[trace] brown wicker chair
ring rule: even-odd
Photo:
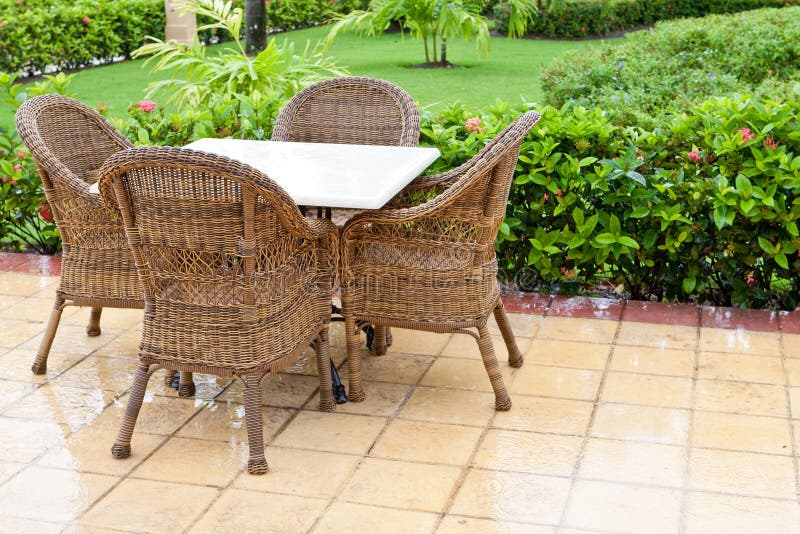
[[[503,382],[486,323],[490,314],[494,313],[509,352],[509,365],[519,367],[524,363],[500,299],[494,243],[505,212],[510,186],[522,141],[539,119],[537,112],[529,111],[518,118],[468,162],[445,174],[417,178],[391,207],[359,214],[346,224],[341,235],[341,257],[342,305],[346,331],[351,401],[359,401],[365,398],[361,380],[361,360],[357,326],[359,322],[437,332],[467,333],[476,338],[494,391],[496,410],[509,410],[511,402]]]
[[[416,103],[406,91],[387,81],[365,77],[341,77],[320,82],[310,86],[297,93],[280,112],[275,123],[272,140],[281,141],[399,146],[417,147],[419,141],[420,117]],[[387,345],[391,345],[391,332],[386,326],[376,326],[372,349],[378,355],[385,354]]]
[[[327,219],[306,220],[288,195],[264,174],[235,160],[191,150],[166,147],[138,147],[113,155],[101,169],[100,190],[109,207],[116,199],[144,289],[145,317],[137,370],[122,426],[112,450],[115,459],[131,455],[130,441],[149,377],[159,367],[186,372],[201,372],[234,377],[244,385],[245,414],[250,446],[249,472],[256,475],[267,471],[262,434],[261,385],[266,377],[292,364],[311,343],[315,345],[320,381],[320,410],[333,410],[328,343],[331,290],[336,268],[337,228]]]

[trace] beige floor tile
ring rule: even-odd
[[[579,437],[491,429],[484,438],[473,461],[475,467],[494,470],[517,471],[543,475],[571,477],[584,438]]]
[[[692,446],[697,447],[791,455],[791,442],[789,421],[776,418],[745,415],[728,414],[705,412],[695,412],[693,416]]]
[[[787,359],[783,361],[785,368],[788,380],[788,384],[791,386],[800,386],[800,359]],[[0,357],[0,366],[2,366],[2,357]]]
[[[429,332],[397,328],[393,327],[392,330],[393,343],[386,355],[397,353],[438,356],[442,350],[451,338],[452,334],[440,334]]]
[[[525,357],[528,364],[533,363],[541,365],[587,369],[604,370],[611,347],[610,345],[559,340],[536,339],[531,344]]]
[[[193,381],[195,385],[195,394],[193,398],[197,401],[209,402],[221,395],[226,388],[231,389],[241,389],[235,381],[229,377],[222,377],[209,374],[193,373]],[[177,389],[165,384],[166,371],[162,370],[154,374],[148,383],[147,392],[154,395],[161,395],[171,397],[177,397]],[[233,386],[230,382],[234,382]]]
[[[632,404],[638,404],[676,408],[692,408],[692,379],[683,377],[674,377],[627,373],[609,372],[601,395],[601,401]]]
[[[48,449],[59,445],[69,433],[69,428],[49,421],[31,421],[9,418],[0,416],[0,459],[7,461],[29,463]]]
[[[15,296],[0,294],[0,310],[4,310],[8,308],[16,305],[24,301],[24,297],[19,296]]]
[[[0,318],[7,319],[13,319],[41,323],[47,322],[54,307],[54,299],[48,298],[36,298],[30,297],[19,301],[14,306],[4,307],[0,306]],[[77,312],[77,308],[73,307],[68,307],[63,310],[61,318],[61,322],[66,323],[68,318]],[[1,275],[5,276],[6,272]]]
[[[59,376],[53,383],[58,385],[88,389],[97,388],[112,391],[118,395],[130,389],[133,382],[133,378],[138,365],[137,359],[130,359],[106,358],[89,356]],[[162,382],[154,378],[150,383]]]
[[[457,494],[449,514],[477,516],[483,518],[554,525],[558,524],[563,510],[566,504],[570,483],[566,478],[473,469],[468,474]]]
[[[285,495],[257,493],[238,489],[224,490],[222,496],[210,508],[189,532],[198,534],[213,533],[253,533],[266,532],[278,534],[293,534],[307,532],[325,509],[326,501],[318,499]]]
[[[700,328],[700,350],[706,351],[727,352],[742,355],[763,355],[776,357],[780,355],[780,337],[779,333],[750,331],[739,329]]]
[[[8,462],[0,460],[0,485],[1,485],[14,475],[23,469],[26,465],[26,464],[15,462]]]
[[[143,310],[139,309],[103,308],[100,321],[101,331],[107,327],[127,329],[141,325],[144,315]],[[87,307],[70,307],[66,309],[75,311],[67,317],[62,316],[62,323],[67,324],[86,326],[89,321],[91,308]]]
[[[269,474],[262,476],[253,476],[243,471],[234,481],[233,487],[248,490],[323,498],[331,498],[339,494],[343,486],[361,459],[361,456],[339,454],[317,451],[268,447],[265,453],[269,466]]]
[[[132,477],[188,484],[224,487],[230,483],[247,463],[248,455],[247,443],[234,441],[230,443],[173,437],[142,463],[131,475]]]
[[[185,530],[211,503],[219,494],[219,490],[215,488],[137,479],[126,479],[83,516],[80,523],[88,526],[117,528],[123,525],[127,529],[139,532],[172,533]],[[266,508],[271,501],[263,499],[262,494],[261,506]]]
[[[510,325],[516,337],[534,337],[540,328],[543,317],[537,314],[515,313],[507,313]],[[493,314],[487,323],[489,329],[492,334],[499,334],[500,332]]]
[[[494,426],[506,429],[580,435],[584,435],[588,427],[593,407],[592,402],[525,396],[516,396],[511,410],[506,412],[497,412],[494,422]]]
[[[96,388],[89,389],[61,386],[54,384],[48,384],[41,387],[23,399],[15,403],[6,409],[3,414],[8,416],[29,419],[44,420],[67,424],[74,432],[97,418],[107,405],[113,401],[114,393]]]
[[[83,524],[79,522],[77,523],[72,523],[67,526],[66,529],[61,532],[61,534],[130,534],[131,531],[122,530],[121,528],[114,529],[106,527],[95,527]]]
[[[136,422],[135,431],[145,433],[164,435],[172,434],[204,406],[205,402],[189,399],[173,398],[146,394]],[[116,400],[96,419],[92,423],[93,427],[109,431],[114,435],[119,430],[128,401],[128,394]]]
[[[601,404],[597,409],[591,434],[595,437],[682,445],[686,443],[689,425],[690,412],[686,410],[613,404]]]
[[[790,403],[791,417],[794,419],[800,419],[800,387],[792,387],[788,389],[790,399]]]
[[[356,532],[390,534],[427,534],[432,532],[439,516],[433,513],[390,509],[353,503],[336,503],[331,506],[313,532],[317,533]]]
[[[352,478],[339,497],[341,501],[422,511],[435,512],[443,511],[450,495],[461,473],[461,468],[447,466],[422,464],[372,458],[366,458],[359,466]]]
[[[362,380],[369,381],[376,381],[407,384],[417,384],[435,358],[430,356],[403,354],[398,354],[391,350],[383,356],[374,356],[370,354],[362,355]],[[339,370],[342,381],[346,383],[349,376],[346,364]]]
[[[423,377],[420,383],[425,386],[438,387],[449,387],[469,389],[483,391],[492,391],[492,386],[484,366],[482,362],[451,358],[437,358]],[[510,384],[512,369],[506,364],[501,363],[500,368],[504,381]]]
[[[581,480],[576,481],[564,522],[566,526],[607,531],[639,532],[651,534],[678,532],[681,509],[681,490],[650,488]]]
[[[395,419],[389,425],[370,452],[372,456],[391,459],[454,465],[466,465],[469,460],[482,433],[481,428]]]
[[[740,382],[733,382],[698,380],[696,385],[695,402],[695,409],[700,410],[728,412],[753,415],[763,415],[781,417],[788,417],[788,410],[785,387],[781,386],[758,384],[751,384]]]
[[[724,380],[783,385],[786,381],[784,375],[781,359],[777,358],[723,353],[701,352],[698,361],[698,377],[704,379]]]
[[[690,350],[628,346],[618,345],[614,349],[610,366],[610,370],[634,372],[646,374],[666,375],[692,377],[694,373],[695,352]]]
[[[614,321],[549,316],[544,318],[537,335],[538,339],[548,339],[574,341],[581,341],[594,343],[607,344],[612,342],[616,333],[618,322]]]
[[[692,449],[691,453],[689,475],[689,485],[690,489],[716,491],[737,494],[791,499],[795,497],[796,487],[793,458],[784,456],[702,449]]]
[[[135,329],[128,329],[103,345],[93,352],[94,355],[99,356],[122,358],[135,360],[138,356],[138,350],[142,335],[142,331]],[[104,329],[103,335],[107,334]]]
[[[60,281],[55,277],[47,277],[11,272],[3,272],[0,278],[0,294],[15,296],[31,296],[36,294],[45,289],[54,289]]]
[[[793,422],[792,425],[793,425],[794,445],[794,454],[800,457],[800,422]],[[800,486],[800,479],[798,482]]]
[[[467,335],[453,335],[452,337],[441,353],[441,357],[463,358],[481,360],[482,358],[478,344],[475,339]],[[499,334],[492,335],[492,340],[494,351],[498,360],[502,363],[507,362],[508,352],[503,339]],[[531,338],[516,335],[516,343],[523,355],[529,350],[532,341]]]
[[[550,526],[536,525],[521,523],[516,523],[449,515],[444,517],[438,529],[436,530],[437,534],[473,534],[479,532],[485,534],[555,534],[557,528]]]
[[[583,400],[595,400],[602,376],[601,372],[597,371],[533,365],[527,364],[516,372],[510,388],[511,393]]]
[[[493,393],[438,388],[418,387],[401,410],[399,416],[403,418],[427,421],[484,427],[495,412],[494,405],[494,397]]]
[[[339,413],[345,413],[371,415],[388,416],[396,413],[403,402],[410,394],[412,386],[408,384],[396,384],[384,382],[370,382],[363,381],[366,398],[363,402],[349,402],[336,405],[335,411]],[[317,410],[319,406],[319,395],[318,393],[306,404],[305,409]]]
[[[582,478],[602,479],[610,481],[674,487],[683,487],[687,459],[686,448],[677,446],[598,439],[590,439],[587,443],[580,465],[578,476]]]
[[[0,411],[9,406],[37,388],[35,384],[5,380],[0,379]]]
[[[692,534],[770,533],[793,534],[800,533],[800,508],[795,501],[786,501],[715,494],[711,493],[697,493],[693,492],[689,494],[686,516],[686,533]]]
[[[617,340],[617,345],[628,345],[648,347],[663,349],[673,349],[694,350],[697,346],[697,327],[631,322],[623,322]]]
[[[782,334],[782,342],[784,355],[788,358],[800,358],[800,334]]]
[[[86,331],[84,326],[79,326],[63,324],[59,326],[51,348],[56,351],[68,354],[88,355],[120,335],[123,330],[110,328],[105,328],[100,336],[92,337],[86,335]],[[40,334],[19,345],[19,349],[33,350],[37,350],[44,334]],[[42,324],[42,332],[44,328]]]
[[[64,531],[65,524],[30,520],[11,517],[0,515],[0,533],[7,534],[56,534]]]
[[[386,423],[386,418],[355,415],[306,411],[302,411],[277,437],[272,443],[277,446],[293,448],[301,448],[355,454],[364,454],[373,444]]]
[[[132,455],[126,459],[114,459],[111,454],[111,448],[116,438],[116,430],[97,428],[90,425],[73,434],[61,445],[52,449],[39,460],[38,464],[47,467],[66,469],[77,471],[121,476],[126,474],[162,443],[165,438],[159,435],[135,433],[132,438]]]
[[[50,381],[85,357],[85,355],[68,355],[51,350],[48,358],[46,375],[33,375],[31,368],[36,356],[36,350],[11,350],[0,357],[0,378],[10,380],[21,381],[34,384],[41,384]]]
[[[34,466],[22,472],[0,488],[0,514],[32,519],[45,519],[49,521],[66,522],[74,520],[95,501],[117,482],[116,477],[84,473],[77,473],[65,470],[51,469]]]
[[[12,348],[20,345],[33,338],[43,330],[44,326],[42,323],[11,319],[0,319],[0,332],[2,332],[2,336],[0,336],[0,347]]]
[[[247,443],[247,434],[245,412],[244,405],[233,402],[223,402],[209,401],[202,411],[189,421],[177,432],[176,436],[217,441]],[[271,440],[282,427],[297,411],[291,409],[261,406],[262,418],[263,437],[267,441]]]
[[[262,386],[262,404],[272,406],[291,408],[299,408],[303,406],[319,387],[319,379],[315,376],[285,373],[278,373]],[[242,387],[235,383],[218,396],[218,400],[233,401],[242,405],[244,400]]]

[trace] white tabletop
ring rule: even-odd
[[[300,205],[364,209],[379,209],[440,156],[438,149],[432,148],[264,141],[206,138],[187,144],[186,148],[227,156],[247,164],[261,171],[276,182]]]

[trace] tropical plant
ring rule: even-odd
[[[291,43],[278,44],[274,39],[270,40],[265,49],[253,56],[248,56],[240,37],[243,14],[241,8],[234,8],[230,0],[182,0],[176,3],[180,11],[192,11],[212,22],[197,28],[192,46],[150,38],[151,42],[134,51],[133,57],[150,56],[145,64],[153,64],[152,71],[170,71],[175,73],[173,78],[149,84],[148,98],[161,91],[170,95],[169,102],[176,101],[179,107],[188,105],[193,107],[204,106],[213,100],[214,95],[227,94],[253,94],[257,92],[267,99],[283,101],[310,83],[346,73],[316,47],[311,48],[309,44],[298,54]],[[209,53],[198,37],[198,32],[211,29],[226,33],[233,47],[228,46],[219,52]]]

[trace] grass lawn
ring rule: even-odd
[[[564,41],[493,38],[491,42],[491,55],[486,59],[478,59],[473,43],[456,40],[448,40],[448,60],[460,66],[452,69],[412,69],[407,66],[425,61],[422,42],[395,33],[376,38],[360,38],[349,35],[341,35],[329,50],[329,54],[337,59],[338,65],[347,67],[351,74],[369,76],[388,80],[404,88],[418,101],[423,109],[435,110],[457,100],[469,106],[489,106],[499,99],[514,103],[522,101],[539,102],[542,95],[538,79],[541,67],[568,50],[597,45],[600,41]],[[132,61],[85,70],[77,74],[70,87],[76,98],[92,106],[102,102],[106,104],[112,117],[124,117],[129,104],[144,99],[147,84],[153,80],[168,77],[167,73],[151,75],[148,68],[142,69],[142,61]],[[326,36],[326,28],[322,27],[289,32],[272,37],[280,40],[287,39],[294,42],[296,49],[302,49],[308,40],[313,44]],[[0,108],[0,129],[13,126],[13,112],[10,106],[2,104]],[[157,102],[162,103],[163,97],[156,97]]]

